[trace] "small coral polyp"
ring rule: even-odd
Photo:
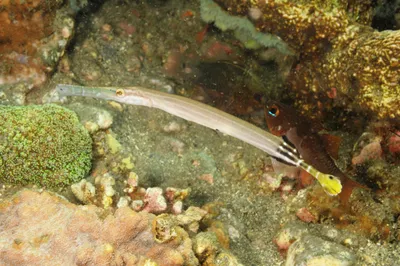
[[[53,189],[66,186],[79,181],[87,174],[91,167],[91,139],[88,133],[79,122],[75,113],[65,108],[55,105],[36,106],[0,106],[0,181],[7,184],[18,184],[23,185],[32,184]]]

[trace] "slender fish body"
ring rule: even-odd
[[[264,151],[273,157],[288,164],[297,166],[302,168],[318,179],[328,194],[333,195],[337,195],[341,190],[341,185],[339,179],[334,176],[322,173],[306,163],[300,157],[296,149],[286,143],[280,138],[251,124],[236,117],[204,104],[181,96],[160,92],[139,87],[120,88],[106,87],[87,87],[61,84],[56,87],[59,96],[83,96],[115,101],[126,104],[146,106],[159,109],[184,119],[218,131],[241,140],[254,146]]]
[[[281,152],[279,148],[282,143],[282,139],[236,117],[204,104],[184,97],[138,87],[132,87],[123,89],[119,88],[96,88],[66,85],[58,85],[57,90],[60,96],[83,96],[116,101],[126,104],[146,106],[159,109],[184,119],[201,125],[221,132],[244,141],[294,166],[297,162],[296,156],[289,157]],[[287,152],[294,152],[290,150]]]

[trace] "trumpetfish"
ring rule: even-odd
[[[140,87],[117,88],[113,87],[86,87],[80,86],[60,84],[56,86],[56,91],[60,97],[71,96],[82,96],[114,101],[126,104],[145,106],[159,109],[184,119],[221,132],[241,140],[267,153],[271,156],[290,165],[300,167],[317,179],[327,194],[332,195],[338,195],[342,189],[342,185],[339,177],[329,173],[317,170],[314,166],[306,162],[300,155],[297,149],[293,147],[281,138],[261,129],[256,126],[238,118],[208,105],[180,96],[147,89]]]

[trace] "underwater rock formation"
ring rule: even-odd
[[[280,52],[287,55],[291,55],[293,53],[286,43],[276,36],[271,34],[267,34],[258,32],[254,27],[250,21],[245,18],[240,17],[230,16],[227,12],[223,11],[220,7],[211,0],[202,0],[200,5],[201,9],[201,15],[203,20],[208,23],[214,23],[216,27],[217,27],[223,31],[232,30],[237,38],[243,43],[246,48],[251,49],[256,49],[262,47],[271,47],[276,48]]]
[[[0,4],[1,11],[0,15],[0,37],[2,41],[0,44],[0,53],[12,52],[14,51],[22,53],[26,52],[30,55],[36,48],[36,44],[43,38],[49,36],[52,32],[51,24],[55,16],[55,11],[62,5],[63,1],[58,0],[54,1],[34,0],[36,1],[2,1]]]
[[[350,250],[343,246],[332,242],[330,242],[318,237],[310,235],[305,235],[291,245],[288,252],[288,255],[285,266],[304,265],[353,265],[355,258],[354,254]]]
[[[60,58],[64,53],[65,49],[73,34],[74,26],[74,21],[67,7],[63,5],[64,1],[58,0],[54,1],[40,0],[35,0],[31,1],[0,1],[0,86],[2,89],[11,87],[18,83],[24,84],[25,88],[20,92],[24,94],[33,88],[42,85],[47,79],[48,74],[53,71]]]
[[[0,181],[9,184],[34,184],[51,188],[63,187],[79,181],[87,174],[91,167],[92,149],[92,142],[88,133],[79,122],[75,113],[65,108],[55,105],[32,106],[19,107],[11,106],[0,106]]]
[[[275,1],[215,0],[219,4],[232,15],[253,17],[254,12],[260,14],[252,22],[258,31],[279,36],[283,40],[299,54],[300,61],[293,69],[288,79],[296,95],[298,105],[302,106],[304,110],[312,109],[310,102],[320,101],[326,108],[330,104],[349,107],[355,111],[367,110],[379,117],[394,117],[400,115],[400,111],[397,107],[400,103],[400,86],[399,82],[400,76],[400,31],[387,31],[379,32],[375,31],[368,25],[371,21],[371,6],[358,0],[348,6],[344,1],[327,2],[323,1]]]
[[[0,207],[0,263],[8,265],[143,265],[200,265],[197,257],[211,263],[206,265],[240,265],[231,253],[221,248],[213,232],[197,233],[186,227],[186,223],[193,220],[190,214],[193,210],[192,206],[183,214],[177,216],[166,214],[156,215],[146,212],[136,212],[128,207],[122,207],[113,212],[102,209],[93,205],[77,206],[56,195],[46,192],[41,193],[28,190],[24,190],[2,203]],[[204,215],[194,219],[199,222]]]
[[[157,216],[145,212],[137,213],[126,207],[119,209],[113,214],[108,214],[94,206],[77,206],[47,192],[41,193],[30,191],[23,191],[16,196],[14,200],[3,204],[0,210],[3,214],[0,220],[1,234],[1,240],[0,248],[2,256],[2,263],[17,265],[55,265],[105,265],[109,264],[120,265],[142,265],[147,261],[148,265],[197,265],[198,262],[192,250],[192,245],[187,233],[180,227],[174,228],[175,237],[166,243],[158,243],[151,228]]]

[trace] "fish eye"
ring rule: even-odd
[[[115,92],[116,96],[120,97],[124,97],[125,95],[125,93],[123,89],[117,89]]]
[[[333,180],[333,178],[330,174],[329,176],[329,179],[332,180]]]
[[[268,112],[271,116],[276,117],[279,115],[279,109],[276,105],[272,105],[269,109]]]

